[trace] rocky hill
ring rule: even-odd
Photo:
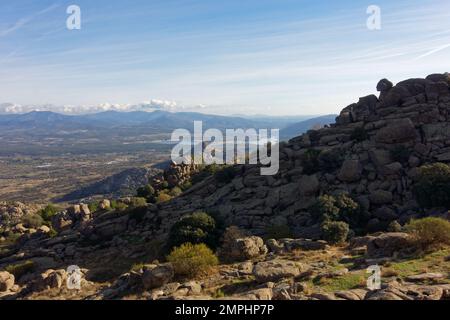
[[[226,295],[234,298],[269,299],[448,299],[450,295],[448,261],[449,250],[445,249],[425,259],[398,260],[409,246],[411,235],[402,232],[386,233],[394,224],[400,227],[414,218],[431,215],[448,218],[448,208],[423,210],[412,191],[422,165],[438,162],[450,162],[450,76],[446,74],[433,74],[424,79],[410,79],[394,85],[384,78],[378,84],[379,97],[370,95],[343,109],[334,124],[318,130],[313,130],[280,145],[280,170],[276,176],[261,176],[258,166],[240,165],[226,168],[225,174],[207,174],[194,166],[172,166],[154,181],[149,193],[162,193],[165,188],[183,187],[184,192],[172,195],[173,199],[142,204],[142,199],[128,198],[116,200],[112,209],[112,201],[104,200],[94,208],[81,204],[51,216],[48,225],[37,228],[21,225],[21,235],[14,244],[0,246],[0,269],[28,263],[33,269],[15,281],[8,272],[1,275],[6,298],[52,298],[55,293],[64,298],[193,298],[208,298]],[[225,226],[237,226],[255,236],[274,237],[273,230],[277,229],[289,234],[265,241],[258,237],[245,237],[233,240],[234,251],[243,252],[239,263],[220,265],[213,276],[194,281],[174,277],[172,264],[147,263],[161,255],[171,229],[183,217],[197,211],[203,211],[211,214]],[[340,208],[342,200],[349,214],[342,219],[351,227],[350,242],[345,246],[337,246],[324,242],[323,218],[317,217],[317,202],[327,199]],[[388,279],[381,290],[370,291],[361,284],[367,266],[388,261],[389,271],[385,275]],[[71,264],[81,265],[86,278],[85,291],[74,297],[61,285],[66,276],[64,269]],[[16,226],[8,226],[4,233],[18,232]],[[136,262],[144,262],[144,266],[130,270]],[[414,267],[403,265],[413,261]]]
[[[85,200],[100,195],[108,197],[117,198],[119,197],[133,195],[138,188],[146,184],[150,178],[159,171],[155,169],[139,168],[130,168],[108,177],[102,180],[76,190],[56,200],[59,201],[66,202],[78,200]]]

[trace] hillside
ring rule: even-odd
[[[9,288],[5,297],[22,298],[53,298],[57,292],[70,299],[70,294],[61,284],[67,265],[76,264],[85,269],[86,285],[82,298],[97,299],[127,298],[148,299],[200,299],[219,298],[250,299],[331,299],[362,300],[366,299],[423,300],[450,299],[448,258],[450,253],[446,246],[419,256],[414,255],[414,237],[403,227],[414,219],[431,216],[448,219],[447,201],[449,180],[442,180],[423,189],[425,195],[436,186],[438,194],[430,205],[414,191],[424,165],[441,162],[442,177],[446,178],[446,163],[450,162],[450,78],[448,74],[433,74],[424,79],[410,79],[394,85],[384,78],[378,84],[379,97],[372,95],[363,98],[343,109],[333,125],[317,130],[311,130],[280,145],[280,170],[276,176],[260,176],[258,166],[241,165],[220,169],[204,168],[186,165],[172,166],[153,179],[151,191],[141,193],[148,198],[129,198],[116,200],[121,206],[106,200],[91,208],[82,204],[54,214],[49,221],[54,232],[42,226],[38,229],[22,226],[8,226],[4,234],[21,233],[19,240],[3,239],[8,243],[0,257],[0,269],[32,260],[29,272],[17,279],[17,286]],[[245,233],[231,240],[231,250],[216,251],[218,255],[228,252],[235,259],[230,262],[218,264],[211,275],[191,277],[174,273],[174,265],[152,260],[164,258],[168,245],[175,241],[174,226],[181,226],[193,217],[182,218],[198,211],[207,212],[216,219],[218,229],[235,225]],[[383,284],[380,290],[368,290],[365,285],[366,267],[377,264],[383,266]],[[349,228],[344,238],[345,243],[331,241],[325,225]],[[210,228],[213,223],[203,217],[201,223]],[[197,224],[192,224],[181,230],[186,233]],[[211,238],[206,243],[213,247]]]

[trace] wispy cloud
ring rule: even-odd
[[[450,48],[450,42],[449,44],[443,45],[429,51],[417,57],[415,60],[418,60],[431,55],[446,49],[449,48]]]
[[[3,30],[0,30],[0,37],[4,37],[20,29],[25,26],[33,20],[39,16],[47,13],[52,11],[60,6],[59,4],[55,3],[26,17],[21,18],[16,21],[12,26]]]

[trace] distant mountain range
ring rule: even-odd
[[[233,128],[281,128],[282,138],[289,138],[302,133],[310,129],[314,126],[321,126],[333,122],[336,115],[319,116],[298,122],[294,121],[300,117],[278,117],[260,116],[254,117],[223,116],[189,112],[179,112],[175,113],[164,111],[145,112],[141,111],[127,112],[108,111],[94,114],[78,115],[67,115],[46,111],[35,111],[25,114],[8,114],[0,115],[0,132],[6,130],[20,130],[40,132],[51,130],[53,132],[60,130],[80,130],[111,129],[128,127],[141,128],[151,128],[153,132],[167,133],[177,128],[184,128],[192,130],[194,121],[202,121],[205,128],[216,128],[220,129]]]
[[[299,135],[306,132],[311,129],[319,129],[327,125],[334,123],[337,116],[338,115],[333,114],[329,115],[325,115],[309,119],[289,125],[280,131],[280,139],[289,139]]]
[[[23,114],[6,114],[0,115],[0,156],[23,155],[54,155],[71,153],[76,154],[114,152],[134,153],[140,150],[157,149],[161,151],[171,148],[167,142],[173,130],[180,128],[186,129],[192,132],[194,128],[194,121],[203,121],[203,129],[216,128],[223,131],[227,129],[247,129],[251,128],[260,129],[280,129],[280,140],[288,140],[305,132],[314,127],[318,128],[330,123],[334,122],[335,115],[313,117],[307,120],[298,121],[298,117],[271,117],[261,116],[251,117],[223,116],[189,112],[172,112],[156,110],[152,112],[138,111],[128,112],[108,111],[94,114],[76,115],[68,115],[45,111],[35,111]]]

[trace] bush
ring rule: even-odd
[[[129,207],[126,204],[120,201],[115,200],[111,200],[110,204],[110,208],[114,210],[122,211],[127,209]]]
[[[169,193],[170,196],[175,197],[180,196],[183,192],[181,188],[179,187],[175,187],[171,189]]]
[[[336,221],[339,217],[339,209],[336,205],[336,199],[332,196],[328,195],[324,195],[319,197],[315,203],[310,207],[310,212],[315,221],[321,222],[322,221]]]
[[[26,227],[31,228],[38,228],[44,224],[44,220],[40,215],[36,214],[27,214],[22,218],[22,222]]]
[[[218,236],[216,228],[216,221],[209,215],[204,212],[197,212],[184,217],[173,225],[169,233],[169,248],[175,247],[185,243],[192,243],[194,244],[203,243],[207,244],[211,247],[215,248],[217,245]]]
[[[92,202],[88,204],[88,207],[91,213],[98,211],[99,205],[99,203],[97,202]]]
[[[149,199],[154,197],[155,193],[155,191],[153,187],[149,184],[146,185],[137,189],[137,197],[141,197]]]
[[[46,221],[51,221],[51,219],[54,215],[60,211],[60,209],[59,208],[52,204],[48,204],[45,208],[39,211],[39,215]]]
[[[345,242],[348,236],[350,230],[348,224],[344,222],[338,221],[329,221],[322,224],[321,228],[323,239],[330,243],[335,244],[337,244]]]
[[[342,221],[348,223],[353,228],[358,228],[364,226],[369,217],[367,213],[362,210],[359,204],[346,194],[340,194],[337,196],[323,195],[318,198],[314,205],[309,208],[313,218],[316,222],[333,221]]]
[[[178,275],[190,277],[194,277],[206,272],[212,267],[218,264],[218,260],[212,251],[204,244],[195,244],[187,243],[173,249],[166,259],[173,265],[175,273]]]
[[[301,157],[301,161],[303,168],[303,172],[306,174],[312,174],[318,171],[319,169],[319,159],[320,151],[318,150],[312,149],[308,149]]]
[[[437,249],[444,245],[450,245],[450,222],[446,220],[440,218],[430,217],[410,221],[405,227],[406,231],[412,235],[415,243],[418,248],[425,250]]]
[[[169,201],[172,199],[172,196],[171,196],[163,191],[159,193],[156,199],[156,203],[161,203]]]
[[[359,204],[352,199],[352,198],[345,194],[341,194],[336,197],[336,205],[339,209],[339,220],[343,221],[347,223],[352,227],[356,228],[365,225],[369,217],[367,213],[363,212]]]
[[[35,266],[34,262],[30,260],[18,264],[10,265],[8,265],[5,269],[6,271],[14,275],[16,279],[18,279],[24,275],[33,271]]]
[[[387,228],[387,231],[390,232],[400,232],[402,231],[402,227],[399,222],[395,221],[391,221],[393,222],[390,222]]]
[[[426,165],[419,168],[419,173],[417,181],[413,188],[414,195],[419,205],[424,208],[441,207],[449,209],[450,207],[450,166],[442,163],[433,163],[435,164]]]
[[[189,181],[187,181],[183,183],[180,187],[182,190],[183,191],[185,191],[191,188],[192,187],[192,183]]]
[[[366,140],[370,137],[364,128],[365,127],[358,127],[354,129],[350,136],[351,141],[352,140],[356,140],[357,142],[361,142]]]
[[[394,161],[399,162],[403,164],[407,162],[408,162],[411,152],[407,147],[400,145],[398,146],[397,146],[393,149],[390,152],[391,157]]]
[[[145,207],[147,204],[147,202],[146,198],[142,197],[133,197],[132,199],[131,197],[130,207],[135,208],[141,207]]]

